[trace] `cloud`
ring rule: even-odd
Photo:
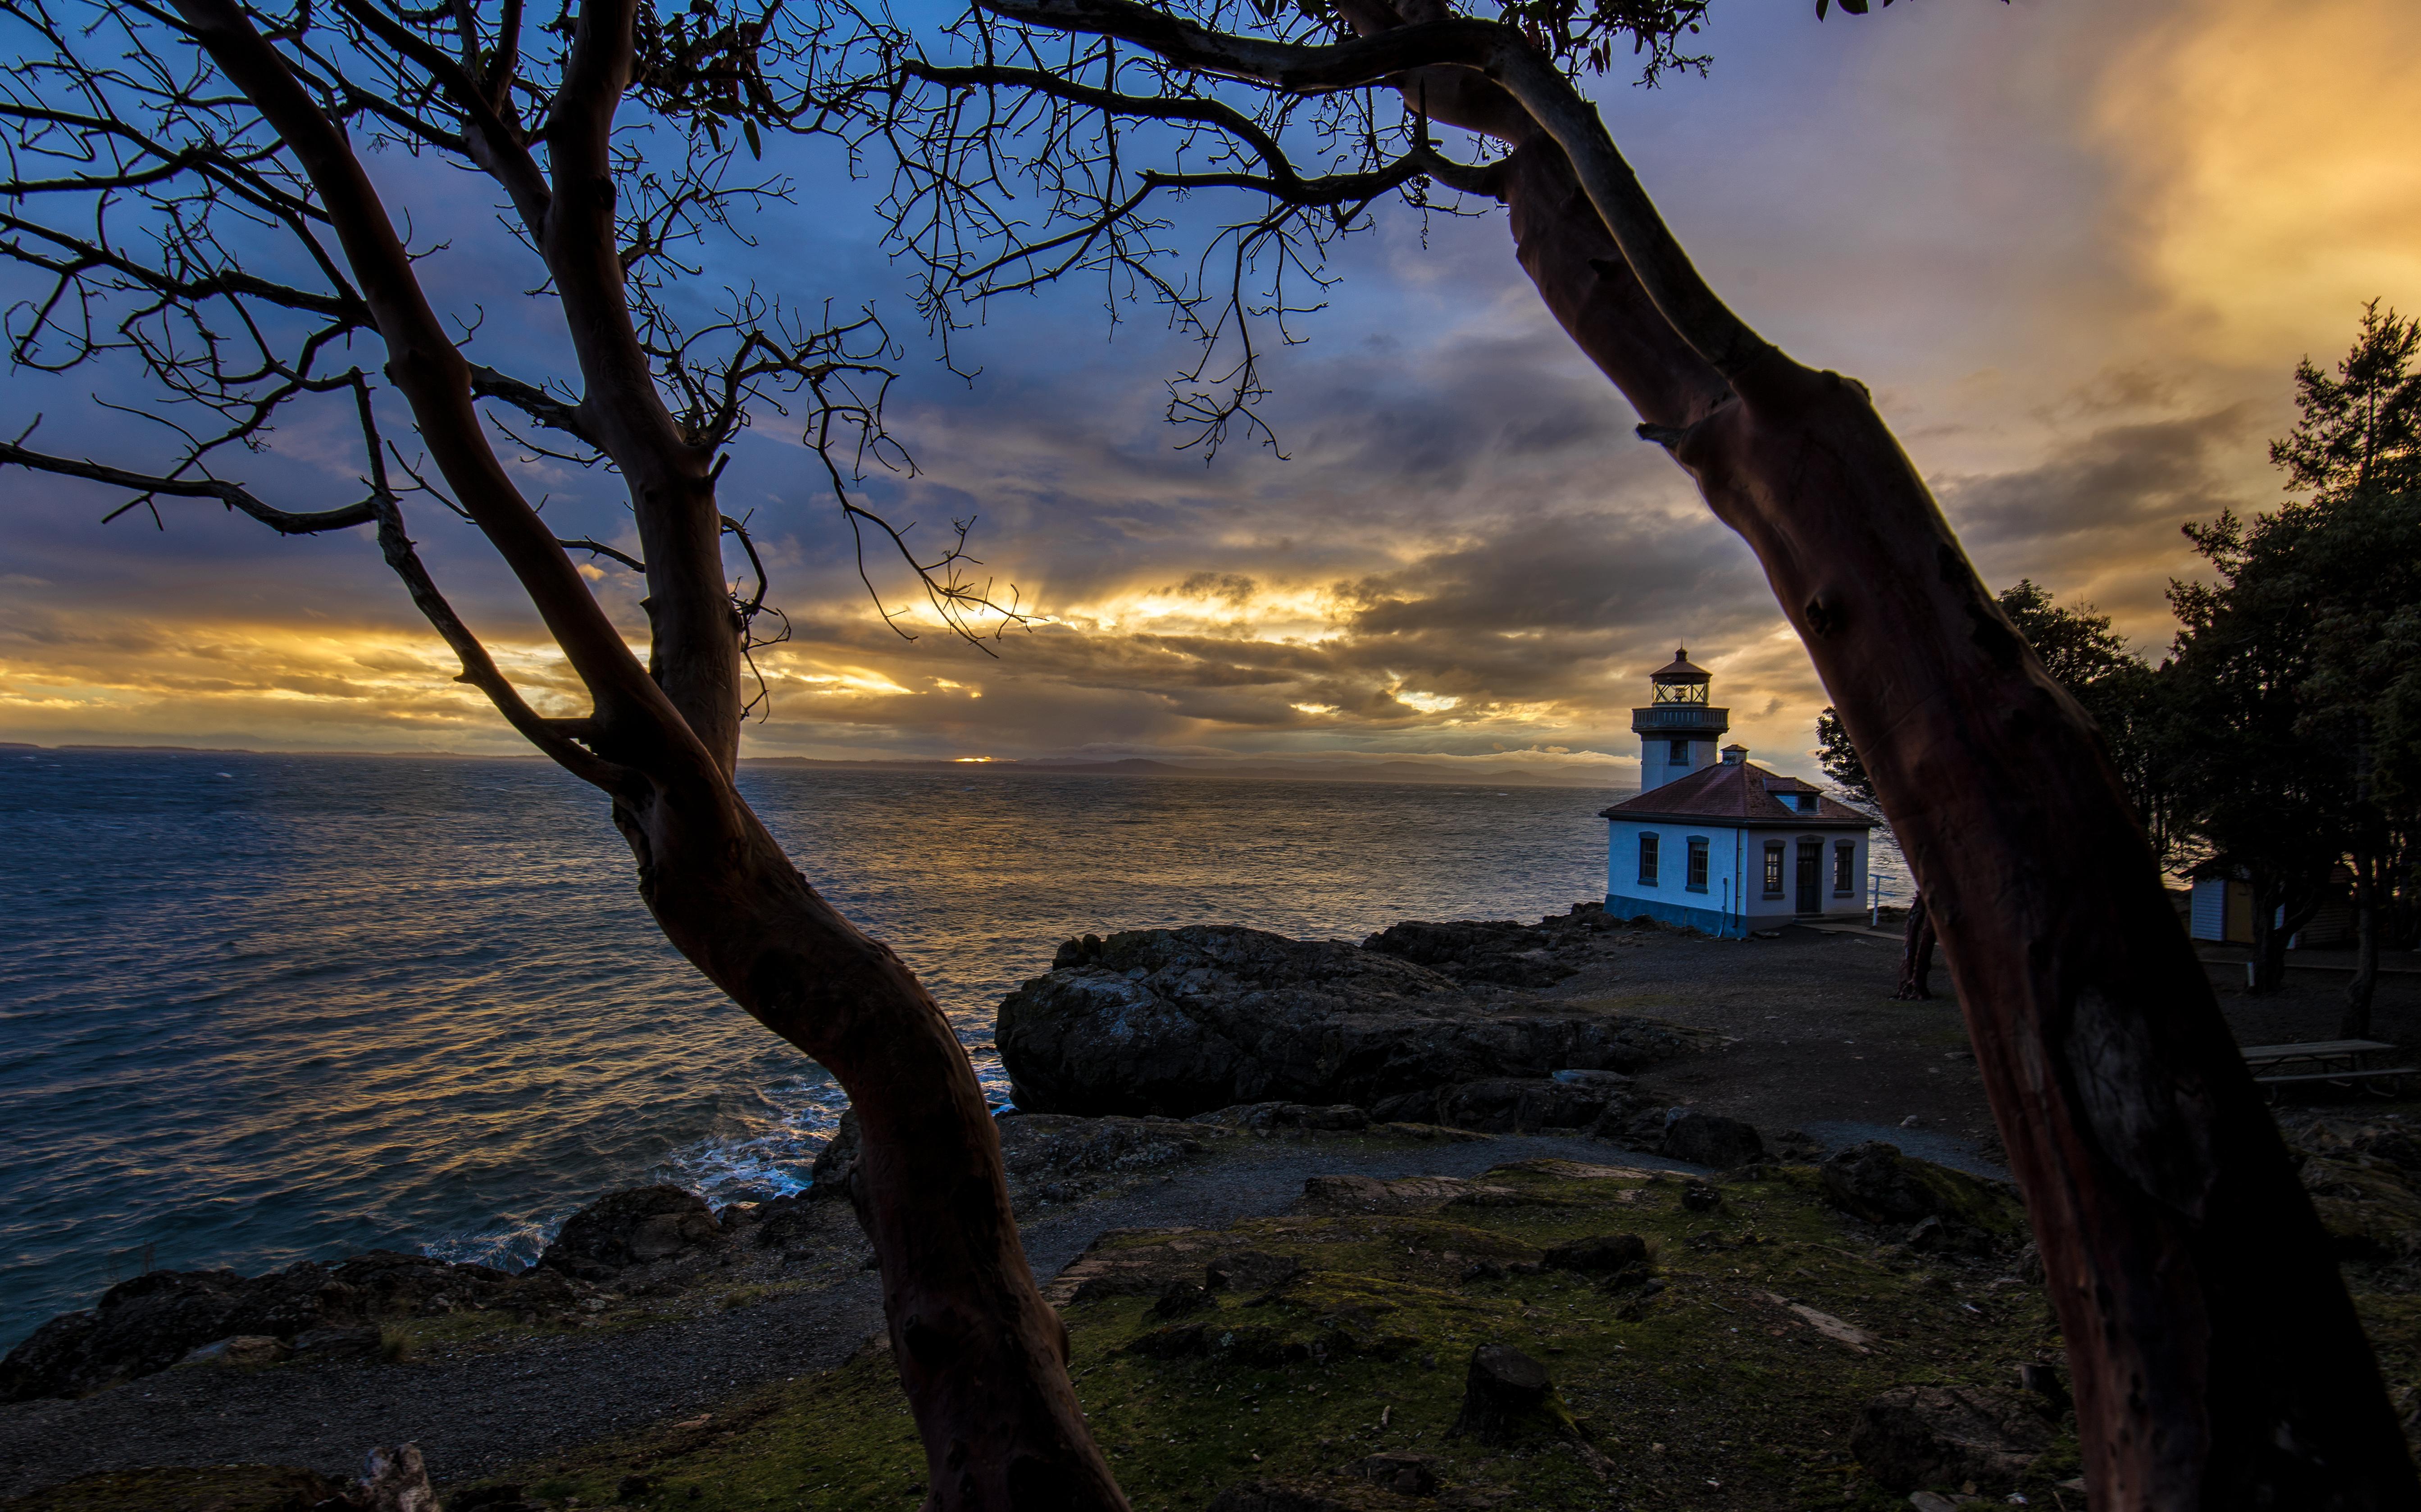
[[[1333,307],[1303,324],[1309,344],[1271,351],[1269,416],[1289,460],[1241,445],[1210,461],[1173,449],[1162,383],[1192,352],[1142,321],[1108,333],[1080,290],[1000,308],[961,352],[987,369],[972,388],[909,362],[892,413],[921,470],[869,476],[864,491],[929,553],[961,518],[984,572],[1040,618],[980,652],[941,631],[897,560],[865,563],[908,642],[867,601],[850,537],[788,426],[768,420],[733,445],[724,507],[750,517],[795,637],[758,655],[773,707],[750,748],[820,756],[1404,753],[1633,753],[1628,710],[1678,642],[1713,670],[1742,741],[1795,766],[1825,695],[1753,561],[1546,316],[1511,258],[1501,215],[1421,226],[1399,215],[1344,247]],[[2164,639],[2163,584],[2195,565],[2177,525],[2273,496],[2261,444],[2285,427],[2287,368],[2342,347],[2361,297],[2421,305],[2415,100],[2393,70],[2421,44],[2421,17],[2396,0],[2326,0],[2286,22],[2249,0],[2195,0],[2173,8],[1940,6],[1820,25],[1806,12],[1725,12],[1713,81],[1603,93],[1617,134],[1716,285],[1795,354],[1867,378],[1993,586],[2028,575],[2065,598],[2092,597],[2143,645]],[[291,542],[195,506],[170,509],[167,533],[96,525],[102,491],[0,473],[0,738],[517,751],[358,535]],[[510,580],[472,530],[418,503],[414,526],[437,578],[539,703],[568,713],[582,700]],[[246,464],[298,506],[358,488],[342,444],[304,427]],[[558,530],[628,543],[628,519],[611,475],[531,464]],[[560,346],[517,296],[481,339],[482,355],[544,372]],[[10,391],[80,447],[119,444],[109,414],[27,379]],[[643,632],[637,580],[605,561],[587,579],[628,635]],[[758,274],[792,283],[811,216],[783,210]],[[527,270],[468,254],[445,262],[458,294]],[[484,209],[426,218],[472,247]],[[881,262],[852,242],[829,266],[874,279]]]
[[[2395,0],[2319,0],[2285,10],[2260,0],[2200,0],[2163,8],[2101,70],[2088,120],[2093,136],[2120,172],[2125,191],[2113,199],[2116,232],[2166,301],[2169,335],[2183,347],[2215,361],[2273,365],[2279,353],[2335,347],[2364,299],[2421,301],[2421,92],[2413,89],[2412,60],[2421,55],[2421,8]]]

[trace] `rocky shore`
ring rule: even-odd
[[[1034,1112],[1188,1116],[1250,1103],[1353,1104],[1379,1120],[1453,1121],[1471,1127],[1593,1127],[1608,1115],[1628,1117],[1627,1074],[1721,1044],[1721,1036],[1544,996],[1539,991],[1642,934],[1588,904],[1529,927],[1511,923],[1400,924],[1362,943],[1296,941],[1255,929],[1207,926],[1089,937],[1062,944],[1050,972],[1009,993],[1000,1007],[997,1041],[1019,1107]]]
[[[1994,1180],[1909,1156],[1964,1125],[1976,1095],[1942,1009],[1882,1002],[1889,955],[1853,940],[1716,944],[1582,910],[1536,924],[1401,925],[1355,945],[1209,927],[1072,941],[1003,1005],[998,1040],[1019,1093],[999,1131],[1028,1255],[1071,1326],[1079,1393],[1138,1504],[1248,1512],[1538,1506],[1956,1506],[1976,1496],[2081,1507],[2058,1355],[2013,1193]],[[385,1252],[267,1273],[152,1272],[47,1324],[0,1363],[0,1486],[8,1512],[341,1512],[344,1506],[430,1512],[414,1457],[386,1460],[384,1487],[346,1481],[369,1445],[417,1441],[446,1512],[728,1512],[915,1504],[922,1470],[881,1341],[880,1290],[848,1202],[856,1131],[847,1119],[802,1195],[717,1209],[670,1186],[606,1193],[570,1219],[537,1264],[519,1273]],[[2421,1419],[2421,1130],[2392,1114],[2299,1115],[2287,1129],[2413,1430]],[[1826,1119],[1880,1096],[1905,1116]]]

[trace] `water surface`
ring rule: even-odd
[[[718,995],[662,942],[635,895],[630,857],[592,792],[541,761],[17,750],[0,762],[0,1348],[142,1266],[259,1268],[383,1245],[499,1262],[526,1261],[564,1215],[601,1192],[664,1177],[721,1199],[796,1190],[840,1106],[830,1078]],[[1603,894],[1603,806],[1623,794],[1580,790],[1065,775],[987,769],[910,772],[750,766],[742,786],[805,872],[846,914],[894,945],[937,993],[997,1096],[1006,1089],[989,1041],[996,1001],[1072,934],[1213,921],[1352,940],[1403,918],[1535,917]]]

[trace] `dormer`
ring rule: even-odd
[[[1797,778],[1773,776],[1765,779],[1763,785],[1767,793],[1794,813],[1814,815],[1820,812],[1821,791]]]

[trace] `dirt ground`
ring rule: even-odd
[[[1675,931],[1630,937],[1637,945],[1608,953],[1551,993],[1717,1031],[1736,1038],[1728,1050],[1654,1068],[1641,1080],[1674,1102],[1742,1118],[1763,1129],[1799,1129],[1835,1148],[1861,1138],[1888,1138],[1911,1153],[1999,1176],[2003,1152],[1982,1093],[1960,1005],[1938,956],[1931,1002],[1894,1001],[1901,948],[1897,939],[1790,927],[1773,940],[1718,941]],[[2242,950],[2210,950],[2207,957],[2221,1006],[2241,1045],[2337,1038],[2347,971],[2319,968],[2351,963],[2346,952],[2302,952],[2283,991],[2255,996],[2243,990]],[[2372,1039],[2421,1048],[2421,966],[2409,952],[2391,953],[2375,999]]]

